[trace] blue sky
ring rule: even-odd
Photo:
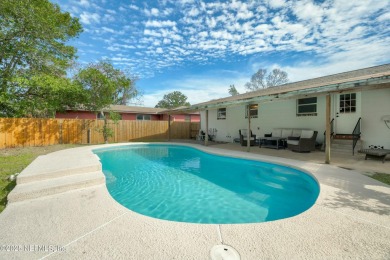
[[[127,0],[53,0],[64,10],[79,18],[85,30],[79,38],[70,43],[78,48],[79,63],[84,64],[104,59],[110,59],[115,67],[139,77],[137,87],[143,92],[142,105],[154,107],[164,94],[177,90],[184,93],[191,104],[228,96],[229,85],[234,84],[240,93],[245,92],[244,85],[259,68],[273,69],[278,68],[287,71],[291,82],[367,67],[390,63],[390,0],[313,0],[218,1],[192,0],[163,0],[149,1]]]

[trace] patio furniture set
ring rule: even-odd
[[[256,135],[254,135],[250,130],[250,145],[255,146],[257,142],[260,148],[263,147],[278,149],[283,149],[287,148],[293,151],[300,152],[310,152],[315,150],[316,143],[316,139],[318,132],[316,131],[304,129],[289,129],[279,128],[273,130],[271,134],[266,134],[262,137],[256,139]],[[390,154],[390,149],[362,149],[357,152],[365,154],[365,161],[369,158],[374,159],[381,159],[384,164],[387,154]],[[240,138],[240,144],[243,146],[247,146],[247,131],[248,130],[244,129],[239,130]]]
[[[258,139],[259,148],[264,147],[278,149],[283,149],[287,148],[297,152],[309,152],[315,150],[316,138],[318,133],[317,131],[302,129],[291,129],[279,128],[274,130],[269,134],[265,134],[265,136]],[[243,147],[247,145],[247,131],[248,130],[244,129],[239,130],[240,138],[240,143]],[[250,145],[253,146],[255,145],[257,140],[255,135],[250,130]]]

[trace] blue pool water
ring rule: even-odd
[[[319,189],[318,183],[310,176],[296,169],[270,163],[212,155],[190,147],[173,145],[135,145],[95,150],[101,161],[106,179],[106,185],[112,197],[124,206],[138,213],[161,219],[184,222],[225,224],[230,223],[250,223],[270,221],[294,216],[306,210],[312,206],[318,197]]]

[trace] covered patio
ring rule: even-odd
[[[210,124],[210,111],[224,108],[228,108],[242,106],[246,106],[246,115],[252,115],[251,104],[260,107],[264,104],[283,101],[314,97],[323,97],[326,101],[316,109],[321,110],[324,116],[320,117],[324,129],[318,129],[318,135],[321,140],[324,133],[324,142],[325,151],[322,155],[322,160],[317,162],[329,164],[341,162],[339,154],[335,153],[333,159],[331,148],[331,143],[334,132],[333,125],[334,117],[331,112],[333,104],[332,99],[336,94],[352,92],[365,92],[390,88],[390,64],[379,66],[347,72],[306,80],[268,88],[229,97],[209,101],[193,105],[188,108],[174,109],[168,113],[196,111],[201,111],[202,119],[201,127],[203,130],[213,128]],[[356,123],[355,128],[352,133],[354,145],[351,153],[356,155],[355,146],[361,135],[361,117]],[[255,130],[255,126],[252,126],[252,116],[246,116],[246,121],[245,126],[240,123],[237,126],[237,134],[239,128]],[[253,150],[256,152],[258,147],[251,147],[249,142],[247,142],[246,151],[249,152]],[[209,145],[209,140],[205,137],[204,145]],[[259,114],[264,113],[260,109]],[[386,114],[386,110],[380,112]],[[259,135],[255,138],[259,139]],[[277,125],[274,127],[281,127]]]

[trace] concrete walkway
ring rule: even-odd
[[[238,151],[217,145],[209,147],[193,144],[185,144],[211,153],[281,163],[301,168],[312,173],[320,183],[321,191],[318,199],[314,206],[305,212],[295,217],[265,223],[224,225],[180,223],[156,219],[141,215],[125,208],[112,199],[105,186],[100,180],[103,176],[99,160],[90,150],[101,146],[82,147],[60,151],[40,157],[24,170],[19,177],[18,184],[10,194],[11,202],[0,215],[1,234],[0,239],[0,259],[142,259],[210,259],[210,248],[221,243],[232,246],[238,251],[242,259],[390,259],[390,186],[376,181],[357,172],[319,163]]]

